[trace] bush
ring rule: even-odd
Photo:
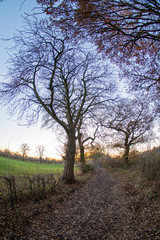
[[[14,205],[17,199],[17,193],[16,184],[16,180],[14,176],[6,176],[2,177],[3,180],[5,185],[4,190],[6,186],[6,193],[8,196],[8,197],[11,207],[14,207]],[[1,192],[1,196],[5,196],[5,194]]]
[[[80,166],[80,170],[82,173],[86,173],[94,170],[94,167],[92,165],[85,163],[87,164],[81,164]]]
[[[139,159],[139,157],[140,153],[136,150],[132,150],[129,155],[129,163],[132,165],[136,165],[138,163]]]
[[[138,165],[138,169],[140,173],[140,174],[147,178],[149,180],[160,180],[160,153],[155,148],[155,150],[142,153],[140,156],[140,157],[137,167]]]
[[[53,174],[38,174],[40,175],[35,175],[15,176],[10,175],[6,176],[0,175],[1,182],[0,199],[4,198],[9,200],[11,206],[14,207],[15,204],[18,199],[22,200],[28,198],[29,198],[35,201],[38,201],[45,198],[47,193],[51,193],[51,194],[55,192],[55,190],[57,182]]]
[[[118,156],[114,158],[110,158],[106,163],[105,167],[117,168],[118,169],[125,168],[124,160],[123,157]]]

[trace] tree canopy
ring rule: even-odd
[[[109,0],[71,0],[69,1],[65,0],[58,2],[55,0],[36,0],[42,6],[44,11],[49,14],[54,24],[59,24],[63,30],[69,32],[72,36],[83,37],[89,37],[98,46],[99,50],[109,57],[115,62],[121,66],[126,76],[132,80],[132,85],[134,89],[140,89],[144,88],[148,90],[153,89],[154,93],[159,92],[160,85],[159,68],[160,35],[160,4],[159,0],[117,0],[113,1]]]
[[[26,24],[23,31],[19,31],[14,37],[15,44],[9,60],[9,70],[7,78],[3,84],[0,92],[1,96],[1,101],[9,107],[11,113],[19,113],[18,118],[25,120],[25,123],[29,125],[37,122],[40,116],[43,116],[43,124],[57,123],[66,133],[68,140],[66,151],[65,161],[64,180],[67,182],[74,182],[74,169],[76,130],[79,123],[84,118],[95,108],[99,106],[106,101],[109,91],[111,91],[111,85],[108,76],[108,72],[102,60],[98,57],[89,53],[83,47],[83,50],[78,47],[73,47],[73,43],[67,37],[62,35],[60,30],[50,25],[47,20],[38,20],[34,18],[33,20],[26,19]]]

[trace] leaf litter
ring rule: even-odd
[[[77,184],[69,186],[65,193],[58,193],[53,196],[34,204],[33,203],[21,204],[14,209],[8,209],[8,212],[4,207],[5,213],[2,209],[0,219],[0,239],[7,240],[11,239],[20,240],[73,240],[129,240],[160,240],[160,202],[158,201],[150,200],[145,198],[142,193],[137,191],[129,180],[104,169],[97,169],[91,178],[84,184]]]

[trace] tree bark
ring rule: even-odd
[[[80,152],[80,165],[82,173],[85,173],[86,169],[86,165],[84,152],[84,148],[83,143],[81,137],[82,139],[82,135],[79,131],[78,134],[78,140]]]
[[[124,160],[127,165],[128,165],[129,161],[129,153],[130,147],[131,146],[127,145],[125,147]]]
[[[82,165],[85,165],[85,161],[84,148],[83,143],[81,139],[82,135],[79,131],[78,133],[78,140],[80,151],[80,161]]]
[[[75,130],[74,132],[73,130],[68,133],[68,141],[67,146],[65,159],[65,163],[63,175],[63,181],[68,184],[71,184],[75,182],[74,171],[75,154],[76,150],[75,135]]]

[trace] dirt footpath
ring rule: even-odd
[[[117,240],[139,240],[137,239],[146,240],[160,240],[160,232],[158,229],[158,221],[156,226],[149,212],[148,220],[145,214],[145,207],[138,202],[132,204],[133,198],[130,189],[128,194],[125,192],[123,182],[114,174],[99,168],[91,178],[86,182],[84,186],[77,190],[66,200],[53,209],[48,209],[48,214],[43,215],[43,220],[41,215],[37,215],[32,224],[26,227],[25,237],[21,239],[38,240],[49,240],[53,239],[58,240],[103,240],[101,239],[110,240],[114,239]]]

